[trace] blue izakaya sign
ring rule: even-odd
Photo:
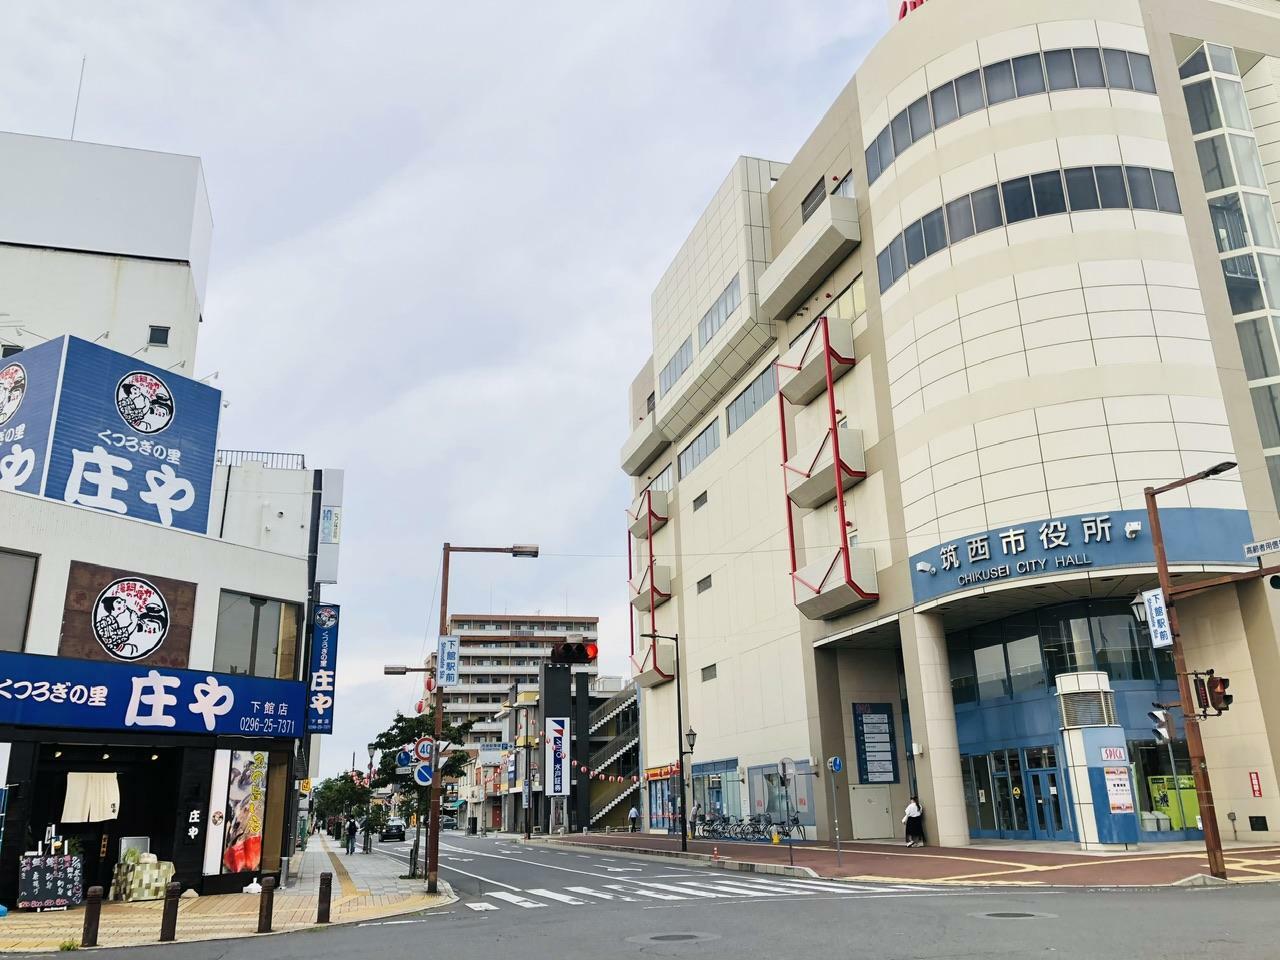
[[[52,341],[0,361],[0,490],[17,491],[36,494],[41,493],[60,372],[62,341]]]
[[[335,604],[321,604],[315,608],[308,687],[307,733],[331,734],[333,730],[333,716],[340,607]]]
[[[0,488],[40,494],[52,499],[200,533],[207,530],[221,396],[219,390],[78,338],[63,337],[13,356],[0,370],[0,387],[5,397],[0,415]]]
[[[910,570],[914,597],[917,604],[959,591],[1026,578],[1084,571],[1098,568],[1153,565],[1154,559],[1146,510],[1123,510],[1046,519],[1016,524],[967,535],[910,556]],[[1169,563],[1242,563],[1242,545],[1253,539],[1247,511],[1212,508],[1169,508],[1159,511]]]
[[[5,652],[0,654],[0,724],[222,735],[296,737],[303,736],[304,686],[301,682],[247,676]]]

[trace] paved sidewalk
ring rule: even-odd
[[[273,931],[284,932],[314,927],[318,903],[318,885],[321,872],[333,872],[331,923],[339,924],[379,919],[436,907],[452,901],[452,896],[427,896],[422,880],[399,880],[405,865],[381,854],[345,856],[337,842],[322,835],[312,835],[297,875],[291,884],[274,895]],[[258,895],[232,894],[180,900],[177,924],[178,941],[238,938],[256,934],[259,903]],[[0,920],[0,951],[55,951],[67,940],[79,945],[83,926],[84,908],[67,911],[38,913],[14,910]],[[98,945],[117,947],[154,943],[158,941],[163,901],[103,904]]]
[[[1194,878],[1209,873],[1204,847],[1192,844],[1171,850],[1165,845],[1155,852],[1139,848],[1127,853],[1093,854],[1067,850],[1035,851],[1001,846],[956,848],[926,847],[911,850],[900,844],[843,843],[839,866],[834,846],[811,842],[794,844],[794,865],[812,870],[817,876],[854,880],[975,885],[1146,886],[1194,882]],[[1237,882],[1280,881],[1280,846],[1229,844],[1225,852],[1228,877]],[[688,843],[690,857],[705,861],[718,851],[720,859],[748,863],[783,865],[790,863],[787,845],[697,840]],[[601,846],[623,851],[681,856],[677,836],[620,833],[577,835],[547,842]]]

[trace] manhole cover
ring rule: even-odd
[[[682,933],[671,932],[631,937],[627,938],[628,942],[643,944],[685,944],[696,943],[720,939],[719,935],[706,933],[686,932]]]
[[[1014,911],[991,911],[971,914],[971,916],[982,919],[1019,920],[1028,919],[1057,918],[1055,914],[1036,912]]]

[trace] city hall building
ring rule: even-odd
[[[827,838],[836,812],[846,837],[900,839],[907,798],[920,795],[929,842],[960,846],[987,837],[1108,844],[1202,838],[1181,717],[1169,745],[1156,738],[1147,710],[1178,698],[1173,661],[1130,609],[1134,596],[1157,585],[1144,490],[1231,460],[1239,467],[1160,496],[1160,514],[1174,585],[1252,569],[1243,545],[1276,536],[1280,472],[1280,226],[1280,10],[1256,0],[1081,0],[1068,6],[1048,0],[893,0],[890,26],[789,163],[741,156],[723,180],[652,294],[652,347],[630,389],[631,422],[621,461],[635,488],[628,512],[633,670],[641,687],[645,824],[663,831],[675,818],[682,752],[690,806],[705,815],[795,817]],[[1178,603],[1188,668],[1230,678],[1231,709],[1200,722],[1223,838],[1280,839],[1280,593],[1260,580],[1209,589]],[[825,759],[841,756],[833,812]],[[792,757],[800,774],[784,791],[777,763]]]

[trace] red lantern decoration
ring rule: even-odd
[[[425,699],[421,699],[416,702],[415,709],[416,713],[420,715],[426,712],[426,704]]]
[[[631,777],[632,784],[637,783],[639,782],[639,778],[636,774]]]

